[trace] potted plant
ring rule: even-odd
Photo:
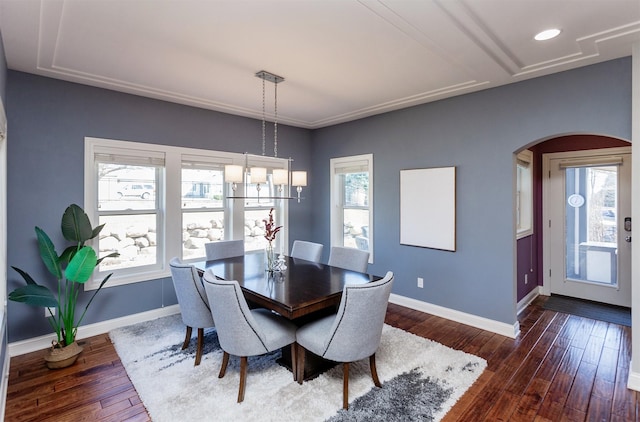
[[[119,255],[115,252],[99,259],[93,248],[84,243],[98,236],[105,224],[93,228],[87,215],[82,208],[73,203],[65,210],[61,223],[61,228],[64,238],[72,243],[59,256],[50,238],[41,228],[35,226],[40,256],[46,267],[56,280],[55,293],[47,286],[36,283],[28,273],[18,268],[12,266],[23,278],[26,284],[12,291],[8,296],[9,300],[25,303],[29,305],[48,308],[49,315],[48,320],[57,335],[57,340],[53,341],[49,353],[45,358],[48,368],[58,368],[68,366],[74,363],[82,349],[75,341],[78,328],[90,304],[112,274],[107,275],[102,281],[91,297],[80,317],[76,321],[76,307],[80,286],[90,278],[95,268],[104,258]]]

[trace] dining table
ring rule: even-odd
[[[224,280],[237,280],[250,306],[266,308],[277,313],[299,325],[321,318],[336,311],[341,299],[345,284],[363,284],[379,280],[383,277],[287,256],[280,257],[284,262],[286,269],[282,271],[267,271],[264,251],[248,252],[241,256],[205,261],[194,262],[195,266],[201,275],[210,270],[216,278]],[[308,353],[304,374],[304,379],[311,379],[335,364]],[[290,368],[290,348],[283,348],[281,363]]]
[[[332,308],[340,303],[345,284],[363,284],[381,279],[381,277],[287,256],[283,257],[287,270],[270,272],[266,271],[265,254],[261,252],[251,252],[241,256],[214,260],[197,262],[194,264],[201,274],[208,270],[212,271],[216,278],[224,280],[237,280],[248,302],[274,311],[291,320],[295,320],[328,308]]]

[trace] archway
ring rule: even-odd
[[[532,166],[533,194],[533,232],[528,236],[518,239],[516,243],[516,298],[518,311],[525,308],[540,292],[540,288],[543,284],[543,258],[542,215],[543,205],[542,182],[542,154],[561,152],[577,151],[630,146],[629,142],[616,138],[592,134],[576,134],[574,135],[564,135],[543,139],[528,145],[525,149],[532,151],[533,162]]]

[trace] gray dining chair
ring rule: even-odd
[[[244,240],[229,240],[225,241],[218,241],[205,243],[206,259],[211,260],[222,259],[244,255]]]
[[[330,257],[329,255],[328,265],[359,272],[366,272],[368,267],[369,253],[368,251],[352,248],[333,246],[330,251]]]
[[[182,349],[183,350],[187,348],[190,342],[193,327],[198,329],[196,353],[194,366],[199,365],[201,360],[204,340],[204,328],[214,327],[214,322],[207,298],[205,290],[196,268],[194,266],[181,263],[179,259],[176,257],[170,261],[170,268],[183,322],[186,326],[186,334]]]
[[[265,309],[258,309],[250,310],[242,291],[237,281],[218,280],[209,269],[204,274],[203,279],[213,317],[216,322],[216,327],[220,345],[224,353],[219,378],[224,378],[230,355],[240,356],[240,382],[237,403],[243,402],[244,397],[247,373],[247,357],[264,354],[291,345],[293,374],[294,380],[296,375],[295,360],[296,353],[295,340],[297,326],[280,315]]]
[[[295,240],[293,244],[290,257],[294,258],[303,259],[309,261],[316,262],[320,262],[323,249],[323,245],[322,244],[306,241],[299,240]]]
[[[393,273],[389,271],[381,280],[365,284],[351,285],[345,285],[337,314],[331,315],[307,324],[299,328],[296,334],[297,350],[297,361],[296,365],[298,372],[296,378],[301,385],[304,377],[305,357],[305,350],[332,361],[343,363],[343,408],[348,409],[349,363],[369,357],[371,375],[375,386],[381,387],[375,364],[375,355],[380,343],[388,302],[394,278]]]

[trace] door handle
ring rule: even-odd
[[[626,242],[631,243],[631,236],[626,236],[625,239]]]

